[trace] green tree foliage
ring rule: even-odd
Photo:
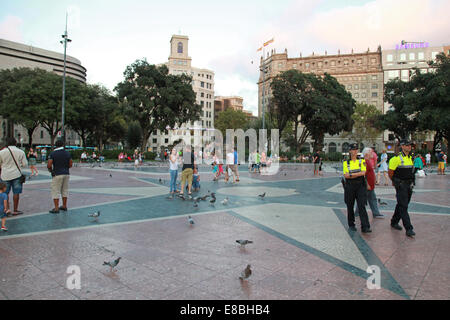
[[[142,131],[139,122],[135,121],[129,124],[126,137],[127,137],[127,141],[130,148],[134,150],[135,149],[141,145],[142,141]]]
[[[356,103],[355,113],[351,116],[354,122],[352,131],[347,133],[343,134],[344,137],[349,137],[360,145],[364,141],[370,142],[374,144],[382,132],[375,124],[379,116],[381,116],[382,112],[372,105],[368,105],[364,103]]]
[[[199,120],[201,110],[201,106],[196,103],[196,95],[192,88],[192,78],[186,74],[178,75],[169,75],[167,66],[164,65],[160,66],[151,65],[145,60],[138,60],[127,67],[124,73],[124,81],[120,82],[115,88],[119,99],[125,108],[127,116],[138,121],[141,127],[143,135],[142,150],[146,150],[146,144],[152,132],[158,129],[162,131],[166,130],[167,125],[172,128],[187,122]]]
[[[224,137],[226,136],[226,129],[234,129],[232,130],[241,129],[245,129],[248,125],[249,120],[246,114],[239,110],[235,110],[230,108],[226,110],[218,113],[218,116],[214,124],[215,128],[221,131]]]
[[[322,149],[325,134],[335,135],[345,130],[350,131],[353,123],[352,116],[355,106],[355,102],[351,96],[345,89],[335,78],[326,73],[322,76],[318,76],[313,74],[305,74],[295,70],[289,70],[278,75],[272,82],[271,86],[273,94],[273,98],[271,102],[271,113],[277,125],[283,128],[291,121],[294,125],[294,136],[297,141],[297,152],[310,135],[315,141],[315,149]],[[298,139],[298,124],[303,124],[303,130]]]

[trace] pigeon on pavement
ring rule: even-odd
[[[96,212],[89,214],[88,217],[92,217],[95,218],[95,221],[98,221],[98,217],[100,216],[100,211],[96,211]]]
[[[112,174],[110,174],[109,175],[112,179]]]
[[[242,246],[240,247],[245,247],[245,245],[253,243],[253,241],[249,240],[244,240],[240,239],[242,240],[236,240],[236,243],[238,243]]]
[[[227,205],[228,203],[228,197],[227,197],[221,202],[223,205]]]
[[[210,195],[206,195],[204,196],[199,198],[200,200],[205,201],[206,201],[207,198],[211,196]]]
[[[252,265],[247,265],[247,266],[241,273],[241,277],[240,275],[239,279],[244,280],[248,279],[252,273],[251,266]]]
[[[210,203],[210,204],[214,205],[214,204],[216,201],[215,193],[211,193],[212,200],[211,198]]]
[[[103,265],[107,265],[111,267],[111,271],[110,269],[111,273],[116,266],[117,266],[120,261],[121,257],[118,257],[116,260],[108,262],[105,261],[103,264]]]
[[[381,202],[380,198],[376,199],[378,200],[378,204],[381,205],[387,205],[387,203],[385,202]]]
[[[190,225],[194,225],[195,223],[191,216],[188,216],[188,221]]]
[[[266,193],[265,191],[263,194],[258,195],[258,197],[260,197],[262,199],[265,197]]]

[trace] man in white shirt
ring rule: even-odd
[[[229,176],[229,171],[231,171],[233,176],[233,183],[237,182],[236,181],[236,178],[232,170],[232,166],[234,166],[234,154],[232,149],[230,148],[229,147],[226,156],[226,166],[225,181],[228,182]]]
[[[14,208],[13,215],[18,215],[24,213],[18,210],[19,201],[20,195],[22,192],[22,183],[20,183],[21,171],[18,167],[19,166],[23,168],[28,166],[28,164],[25,153],[20,149],[16,147],[17,142],[16,142],[15,138],[11,137],[6,140],[7,147],[0,151],[0,165],[1,173],[0,177],[3,182],[7,185],[6,193],[8,196],[12,187],[13,190],[13,198]],[[8,210],[9,208],[9,196],[8,198]]]
[[[426,155],[426,162],[427,168],[431,163],[431,154],[428,152]]]

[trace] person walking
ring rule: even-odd
[[[228,146],[228,151],[226,155],[226,167],[225,178],[225,182],[228,182],[230,174],[231,175],[233,176],[233,183],[237,182],[236,181],[236,177],[234,173],[232,168],[234,165],[235,160],[234,157],[234,153],[230,146],[229,148]]]
[[[388,173],[396,192],[397,204],[395,208],[394,214],[391,220],[391,227],[397,230],[402,230],[402,227],[398,224],[401,219],[403,224],[403,225],[406,230],[406,235],[410,237],[415,236],[408,211],[408,207],[412,194],[414,182],[414,174],[413,161],[411,155],[411,142],[407,140],[401,140],[400,144],[402,151],[396,156],[389,161],[389,169]]]
[[[169,157],[169,162],[170,182],[170,198],[174,198],[173,197],[177,190],[176,187],[177,178],[178,172],[178,168],[179,158],[177,152],[175,148],[173,148]]]
[[[10,209],[9,202],[9,193],[12,187],[13,193],[13,211],[12,215],[18,215],[24,213],[18,209],[19,205],[20,195],[22,192],[22,184],[24,183],[20,167],[24,168],[28,166],[25,153],[20,149],[16,147],[17,143],[14,137],[11,137],[6,139],[6,147],[0,151],[0,167],[1,173],[0,177],[7,187],[5,192],[8,196],[8,209]]]
[[[366,165],[364,159],[357,159],[358,150],[358,145],[354,143],[350,145],[350,160],[344,161],[343,164],[343,173],[345,178],[344,199],[347,206],[347,214],[349,229],[356,232],[355,221],[354,206],[355,200],[357,201],[361,223],[361,233],[368,233],[372,232],[369,221],[367,212],[365,207],[367,196],[365,177],[366,173]]]
[[[384,180],[384,185],[387,186],[388,186],[388,162],[387,163],[388,157],[385,149],[383,149],[382,154],[380,158],[380,162],[378,165],[379,169],[378,170],[376,185],[379,185],[381,181],[380,182],[380,177],[382,173]]]
[[[367,201],[370,207],[372,212],[373,218],[384,218],[384,215],[380,213],[377,203],[377,198],[375,192],[375,178],[374,163],[376,163],[374,158],[374,154],[372,149],[368,147],[363,149],[362,154],[363,154],[366,166],[366,175],[365,175],[367,183]],[[355,212],[359,212],[358,206]]]
[[[239,172],[238,167],[239,163],[238,158],[237,148],[235,146],[234,151],[234,160],[233,171],[236,176],[236,181],[239,182]]]
[[[57,140],[55,144],[56,147],[53,152],[49,155],[49,159],[47,165],[48,170],[52,173],[51,191],[51,195],[54,203],[54,208],[48,212],[54,214],[58,214],[60,210],[67,211],[68,187],[70,175],[69,170],[73,164],[70,153],[64,149],[64,142],[61,140]],[[62,206],[59,206],[59,198],[62,197]]]
[[[444,157],[445,155],[443,151],[441,151],[438,155],[438,175],[445,175],[445,169],[446,157]]]
[[[319,169],[321,158],[320,160],[320,155],[319,150],[317,150],[313,157],[314,169],[314,177],[317,174],[319,174]]]
[[[428,152],[425,157],[426,159],[426,165],[428,168],[431,164],[431,156],[430,152]]]
[[[189,145],[186,145],[185,150],[183,153],[183,164],[181,178],[181,187],[179,196],[183,197],[186,181],[188,184],[188,195],[191,196],[192,183],[193,179],[193,171],[195,163],[194,155]]]
[[[47,151],[45,147],[43,147],[41,151],[41,154],[42,162],[45,162],[46,161]]]
[[[37,160],[37,152],[32,148],[31,147],[27,155],[28,160],[31,172],[31,176],[35,175],[36,176],[38,175],[38,171],[35,166],[36,166]]]

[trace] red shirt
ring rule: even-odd
[[[366,177],[368,185],[371,189],[372,191],[375,187],[375,176],[374,167],[372,163],[372,161],[366,161]]]

